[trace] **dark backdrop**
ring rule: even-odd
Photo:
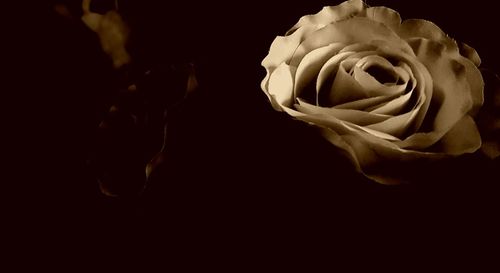
[[[36,226],[47,226],[55,234],[68,238],[63,248],[75,245],[95,249],[117,245],[125,246],[132,242],[155,242],[166,236],[170,242],[164,247],[178,253],[195,253],[239,256],[236,249],[244,249],[253,255],[272,255],[285,249],[292,252],[321,246],[330,246],[343,239],[361,242],[376,240],[375,249],[389,239],[395,246],[414,245],[438,252],[433,246],[464,250],[483,249],[497,233],[494,226],[498,205],[498,174],[494,168],[499,162],[489,162],[477,155],[466,156],[421,170],[415,175],[417,184],[391,187],[374,184],[355,173],[347,163],[336,155],[333,148],[303,124],[273,110],[259,86],[265,72],[260,64],[275,36],[284,34],[302,15],[318,12],[324,5],[333,5],[340,1],[195,2],[191,1],[120,1],[120,8],[132,28],[131,52],[141,68],[189,62],[195,63],[201,88],[171,123],[171,140],[167,160],[142,197],[114,199],[100,195],[88,158],[95,150],[96,127],[107,108],[121,74],[112,70],[106,56],[100,51],[96,37],[80,23],[59,17],[49,10],[35,26],[32,36],[40,60],[28,70],[34,71],[32,88],[26,90],[23,97],[30,110],[25,116],[30,123],[25,144],[36,139],[37,153],[31,158],[28,173],[37,190],[32,200],[43,200],[27,206],[36,211]],[[485,66],[500,72],[495,12],[488,1],[475,1],[466,4],[458,1],[387,1],[367,1],[371,6],[384,5],[398,10],[404,18],[423,18],[433,21],[452,37],[466,42],[477,49]],[[49,203],[40,210],[35,210],[39,205]],[[54,228],[51,223],[64,222]]]

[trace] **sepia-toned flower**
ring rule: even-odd
[[[474,152],[480,148],[482,141],[474,119],[483,103],[483,77],[478,68],[481,61],[476,51],[466,44],[458,43],[430,21],[418,19],[402,20],[398,12],[386,7],[369,7],[361,0],[349,0],[338,5],[324,7],[318,14],[304,16],[283,36],[278,36],[271,45],[269,53],[262,62],[267,73],[260,86],[268,97],[274,109],[319,128],[323,136],[347,155],[359,172],[380,183],[387,184],[400,183],[413,174],[408,172],[415,163],[465,154]],[[396,171],[401,168],[405,169],[403,173]]]

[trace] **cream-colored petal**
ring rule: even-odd
[[[479,67],[481,63],[481,59],[479,55],[476,50],[467,44],[462,42],[460,42],[459,44],[458,42],[459,50],[460,54],[464,57],[470,60],[475,66]]]
[[[426,20],[420,19],[410,19],[403,21],[397,33],[403,38],[408,40],[414,38],[423,38],[438,42],[446,46],[446,50],[452,53],[458,53],[458,48],[457,43],[444,32],[434,23]]]
[[[293,53],[306,36],[318,28],[315,26],[304,26],[296,31],[292,34],[288,36],[280,36],[276,37],[271,46],[268,54],[263,60],[261,64],[266,70],[266,75],[261,84],[261,87],[264,92],[267,92],[268,88],[269,80],[271,74],[281,63],[286,62],[288,63]]]
[[[394,99],[400,95],[398,94],[394,94],[396,95],[387,96],[369,97],[371,98],[362,99],[345,103],[333,106],[333,108],[340,109],[345,109],[362,110],[369,111],[365,109],[370,109],[370,107],[378,106],[381,104],[386,103]]]
[[[295,81],[294,93],[295,93],[294,97],[300,97],[302,90],[314,80],[318,77],[319,72],[325,63],[333,56],[337,54],[339,50],[345,46],[343,44],[335,43],[312,51],[308,54],[307,54],[299,65],[297,69]]]
[[[352,131],[341,133],[325,128],[321,130],[323,137],[336,146],[345,151],[345,154],[359,172],[369,178],[381,184],[398,184],[406,181],[412,173],[398,171],[400,167],[405,167],[406,170],[415,171],[420,171],[413,167],[415,162],[422,160],[436,160],[444,157],[444,154],[406,150],[399,148],[392,142],[377,137],[371,134],[358,131]],[[394,168],[383,168],[391,165]]]
[[[268,93],[278,105],[273,105],[274,108],[277,108],[277,110],[282,110],[281,107],[284,106],[290,107],[293,103],[293,95],[294,77],[296,68],[290,66],[283,62],[271,75],[269,80]]]
[[[419,60],[426,66],[434,81],[434,92],[432,98],[432,102],[438,110],[433,123],[433,130],[445,133],[466,114],[471,110],[473,104],[471,88],[467,78],[466,69],[462,64],[452,58],[445,50],[442,44],[431,40],[421,38],[419,39],[413,39],[410,44],[412,45]]]
[[[320,70],[318,74],[316,85],[316,102],[319,106],[319,98],[320,92],[328,92],[327,97],[331,96],[330,92],[333,86],[327,86],[327,84],[333,84],[336,79],[337,75],[336,75],[340,65],[343,60],[350,59],[355,55],[359,55],[361,53],[351,52],[344,52],[335,55],[326,62]]]
[[[412,19],[404,21],[398,33],[405,39],[414,44],[415,38],[423,38],[437,42],[444,45],[446,50],[450,55],[454,59],[465,67],[466,75],[471,88],[471,93],[473,100],[473,106],[469,114],[476,115],[483,102],[483,85],[484,85],[481,74],[477,68],[481,63],[481,59],[475,49],[464,43],[459,43],[457,46],[457,42],[444,33],[437,25],[429,21],[418,19]]]
[[[472,61],[464,57],[458,57],[456,60],[462,65],[464,66],[465,70],[466,77],[470,87],[471,94],[473,105],[469,113],[470,115],[474,116],[478,113],[484,102],[484,82],[482,74]]]
[[[339,51],[339,53],[350,52],[359,52],[374,51],[378,48],[377,46],[370,43],[356,43],[352,44],[349,44]]]
[[[398,30],[401,23],[401,18],[399,13],[392,9],[385,7],[379,6],[377,7],[370,7],[366,9],[362,12],[362,15],[372,20],[382,23],[387,26],[391,28],[392,30],[397,31]]]
[[[322,107],[310,104],[302,100],[298,99],[298,104],[295,105],[295,109],[303,113],[311,115],[320,115],[331,116],[343,121],[349,122],[358,125],[363,126],[382,122],[392,117],[388,115],[379,114],[375,114],[363,111],[358,110],[346,109],[338,109],[334,108]]]
[[[460,155],[466,153],[471,153],[477,151],[481,146],[481,137],[474,121],[470,116],[466,115],[453,126],[440,140],[437,144],[437,150],[443,153],[450,155]]]
[[[296,66],[307,53],[317,48],[325,46],[332,43],[342,43],[346,44],[361,43],[369,43],[378,40],[386,41],[383,43],[392,47],[412,55],[412,50],[407,43],[389,28],[381,23],[379,23],[364,17],[353,17],[351,19],[337,22],[328,25],[311,33],[307,37],[300,45],[295,52],[289,64]]]
[[[301,114],[292,113],[290,114],[298,119],[317,126],[331,129],[342,135],[347,134],[358,134],[363,133],[382,140],[395,141],[401,141],[397,137],[365,127],[347,121],[343,121],[336,117],[327,113],[320,113],[316,110],[312,110],[311,112],[305,113],[301,111],[296,111]],[[300,110],[307,111],[304,107]]]
[[[394,136],[401,139],[404,135],[408,134],[408,132],[413,123],[419,109],[415,109],[407,113],[390,118],[385,121],[367,126],[368,128]]]
[[[321,11],[316,14],[312,15],[307,15],[300,18],[298,23],[290,29],[287,33],[288,34],[292,33],[301,27],[308,25],[325,25],[342,20],[349,18],[363,11],[365,5],[362,0],[350,0],[342,3],[336,6],[328,6],[324,7]]]
[[[328,96],[328,101],[329,105],[333,106],[344,103],[365,98],[370,97],[367,90],[360,85],[358,81],[357,81],[348,73],[344,67],[341,63],[336,73],[330,90]]]
[[[404,108],[406,108],[409,102],[411,97],[413,94],[413,90],[403,95],[401,95],[393,100],[387,102],[382,105],[378,105],[375,109],[371,110],[371,107],[366,110],[372,113],[390,115],[396,115],[401,113]]]
[[[417,99],[416,105],[421,104],[410,130],[416,131],[420,128],[428,110],[430,103],[430,99],[426,99],[432,97],[433,91],[433,80],[426,67],[412,55],[387,47],[379,49],[381,56],[388,58],[395,58],[401,61],[400,66],[403,67],[401,64],[407,65],[410,69],[415,82],[414,90],[417,96],[416,101]],[[421,142],[428,137],[425,137],[417,137],[417,139],[408,138],[401,142],[396,143],[402,148],[426,148],[434,143]]]

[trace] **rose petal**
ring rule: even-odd
[[[439,109],[436,115],[434,123],[434,130],[446,132],[469,111],[471,110],[473,103],[470,86],[466,76],[466,69],[463,65],[452,58],[444,50],[443,45],[431,40],[420,38],[416,38],[409,43],[413,46],[418,58],[426,67],[434,80],[434,94],[431,100],[438,105]]]
[[[301,91],[315,79],[318,77],[319,72],[323,66],[332,56],[336,55],[338,51],[344,47],[344,44],[335,43],[324,47],[314,50],[307,54],[299,65],[297,69],[295,81],[294,93],[295,93],[294,97],[300,97]]]
[[[399,96],[399,94],[393,94],[395,95],[386,96],[382,96],[367,98],[336,105],[332,107],[338,109],[343,109],[366,110],[366,109],[374,106],[378,106],[383,103],[386,103],[390,101]]]
[[[290,64],[296,66],[307,53],[317,48],[325,46],[332,43],[342,43],[346,44],[359,43],[369,43],[376,40],[383,40],[385,45],[389,45],[402,51],[407,53],[412,54],[412,51],[408,44],[398,36],[390,29],[386,26],[380,23],[376,22],[364,17],[355,17],[348,20],[333,23],[326,26],[313,32],[302,42],[293,55]]]
[[[348,109],[341,109],[322,107],[313,105],[298,99],[299,103],[294,106],[299,111],[306,114],[315,115],[319,115],[332,116],[340,120],[352,123],[358,125],[363,126],[367,125],[382,122],[392,117],[388,115],[379,114],[375,114],[363,111]]]
[[[378,80],[368,73],[357,66],[354,66],[353,71],[353,77],[367,92],[369,97],[380,96],[384,96],[396,94],[402,94],[406,89],[406,84],[400,85],[388,85],[380,83]]]
[[[438,42],[446,46],[446,50],[447,50],[451,53],[458,53],[458,47],[456,42],[445,34],[437,25],[432,22],[426,20],[420,19],[408,19],[403,22],[397,32],[399,36],[407,40],[414,38],[423,38]]]
[[[305,37],[310,33],[318,28],[314,26],[304,26],[296,31],[292,34],[288,36],[277,36],[271,45],[269,53],[264,59],[261,64],[266,70],[266,75],[264,79],[261,84],[261,89],[267,92],[269,81],[270,76],[273,72],[280,64],[284,62],[288,62],[293,53]]]
[[[287,35],[292,33],[301,27],[307,25],[325,25],[342,20],[343,20],[359,13],[364,9],[364,4],[362,0],[350,0],[342,3],[336,6],[328,6],[324,7],[321,11],[316,14],[312,15],[307,15],[300,18],[298,23],[290,29],[287,33]]]
[[[321,68],[318,74],[316,85],[316,89],[318,92],[323,89],[326,88],[325,86],[328,82],[330,80],[334,77],[342,61],[356,54],[355,52],[343,52],[335,55],[326,62]]]
[[[312,111],[308,113],[298,112],[299,114],[290,111],[292,116],[296,117],[298,119],[317,126],[331,129],[337,132],[342,135],[345,134],[361,133],[362,132],[370,135],[376,138],[383,140],[396,141],[400,141],[400,139],[394,136],[362,126],[349,122],[341,120],[332,115],[325,113],[320,113],[316,111]],[[303,107],[301,110],[307,111]]]
[[[335,105],[344,103],[364,98],[370,97],[367,90],[361,86],[359,82],[354,79],[346,70],[342,63],[341,63],[336,74],[332,85],[328,95],[328,103],[333,106]]]
[[[438,150],[446,154],[453,155],[460,155],[466,153],[471,153],[477,151],[481,146],[481,137],[474,121],[470,116],[466,115],[451,128],[440,140],[437,144]]]
[[[460,54],[471,61],[475,66],[479,67],[481,63],[481,59],[476,50],[465,43],[461,42],[458,45]]]
[[[385,7],[369,7],[363,11],[362,15],[372,20],[382,23],[393,30],[396,31],[398,30],[400,26],[402,21],[399,13],[392,9]]]
[[[421,38],[416,38],[410,42],[422,63],[426,66],[434,81],[432,100],[436,114],[433,115],[434,119],[429,120],[430,127],[427,132],[420,132],[410,136],[402,142],[398,144],[400,147],[416,149],[424,149],[429,147],[438,141],[460,120],[469,112],[473,105],[473,101],[471,95],[470,87],[465,74],[465,68],[447,53],[444,46],[436,42]]]
[[[412,127],[413,122],[419,110],[413,110],[409,112],[398,116],[390,118],[385,121],[367,126],[367,128],[394,136],[398,138],[402,138],[406,134],[408,134],[408,130]]]
[[[465,74],[470,87],[471,94],[473,106],[469,112],[470,115],[474,116],[478,113],[484,102],[484,81],[482,75],[480,71],[473,62],[466,58],[459,56],[457,60],[460,64],[464,66],[465,70]]]
[[[269,80],[268,93],[272,102],[273,102],[273,107],[277,110],[282,110],[282,106],[286,106],[288,107],[292,105],[293,94],[294,78],[296,68],[290,66],[283,62],[271,75]]]
[[[339,51],[339,53],[350,52],[358,52],[373,51],[377,49],[378,48],[377,45],[375,45],[371,43],[353,43],[355,44],[350,44],[345,46],[342,50]]]
[[[410,99],[413,94],[413,90],[392,100],[387,102],[382,105],[378,105],[375,109],[371,110],[371,108],[366,109],[366,111],[373,113],[389,115],[396,115],[400,113],[407,105],[410,100]]]
[[[333,144],[345,151],[345,153],[359,172],[379,183],[384,184],[398,184],[402,182],[402,177],[397,175],[397,169],[391,168],[389,172],[385,172],[379,166],[385,162],[393,166],[403,166],[411,169],[415,162],[422,159],[431,160],[442,158],[446,155],[439,153],[434,153],[409,150],[405,150],[398,147],[392,142],[379,138],[371,134],[358,131],[353,131],[345,133],[341,133],[325,128],[321,130],[323,137]]]
[[[464,66],[467,78],[470,85],[473,102],[473,106],[469,114],[476,115],[483,102],[483,88],[484,84],[482,79],[481,74],[477,68],[481,61],[476,51],[466,44],[462,43],[459,45],[447,35],[435,24],[429,21],[418,19],[410,19],[403,22],[399,31],[398,32],[403,38],[414,41],[416,37],[425,38],[445,45],[448,52],[455,60]]]

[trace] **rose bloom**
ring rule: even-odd
[[[464,44],[458,44],[433,23],[425,20],[413,19],[402,21],[398,12],[386,7],[368,7],[360,0],[350,0],[335,6],[324,7],[318,14],[304,16],[283,36],[278,36],[271,45],[269,53],[262,63],[268,72],[261,86],[275,109],[319,128],[323,136],[347,155],[358,171],[378,182],[386,184],[399,183],[414,171],[419,162],[431,162],[436,159],[475,152],[481,145],[481,138],[473,118],[483,103],[483,79],[479,70],[480,58],[474,49]]]

